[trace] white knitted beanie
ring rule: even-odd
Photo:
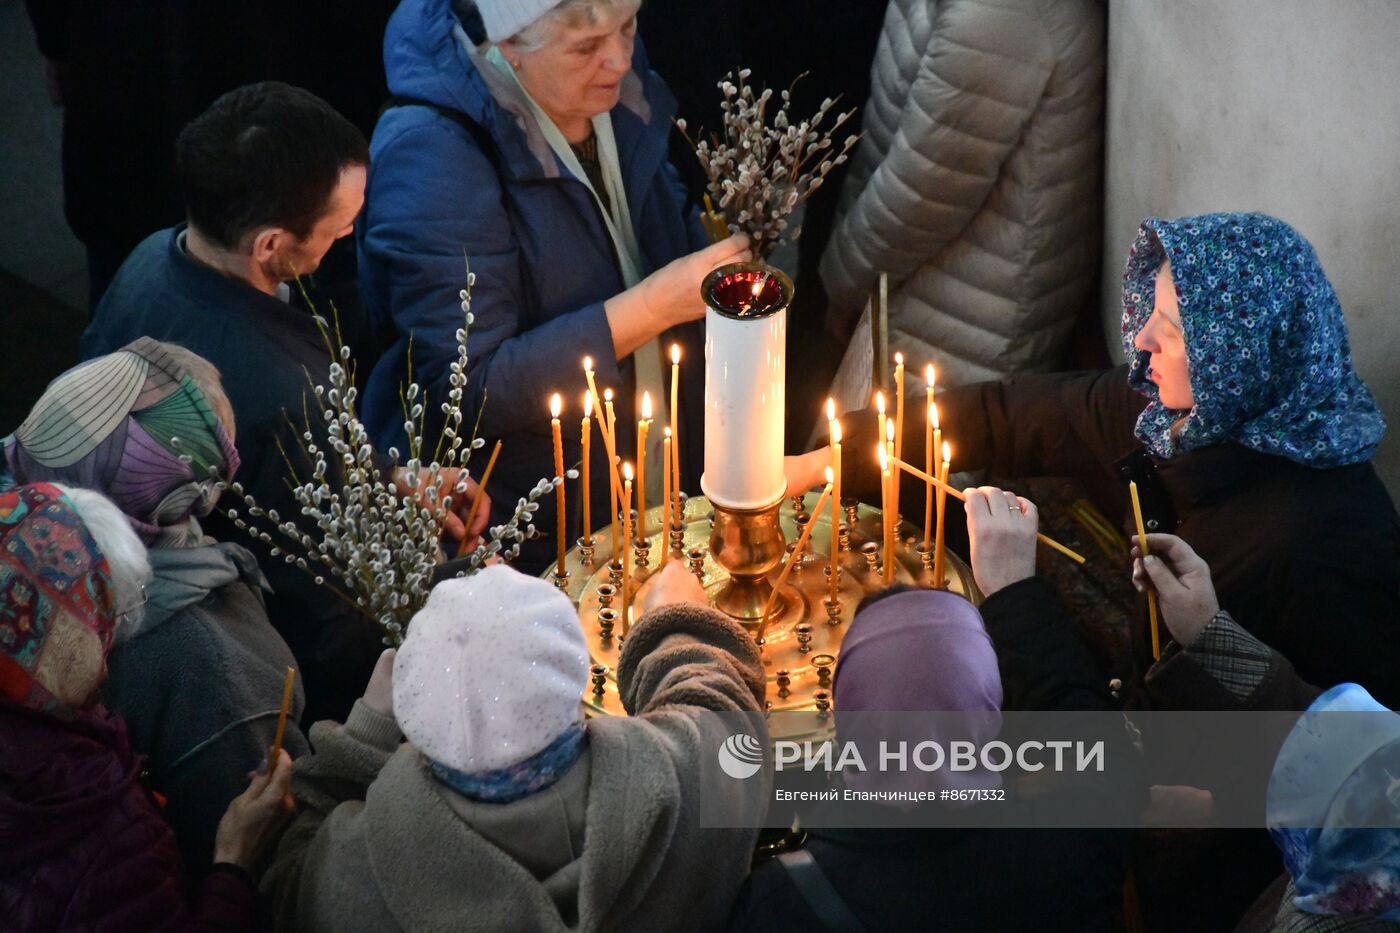
[[[481,15],[488,39],[493,42],[499,42],[514,36],[558,4],[563,0],[476,0],[476,5]]]
[[[588,683],[589,659],[580,621],[571,601],[550,584],[497,564],[468,577],[445,580],[432,590],[426,604],[414,617],[393,666],[393,699],[395,716],[405,736],[431,760],[468,774],[510,767],[545,749],[581,716],[580,699]]]

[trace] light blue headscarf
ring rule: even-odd
[[[1400,920],[1400,716],[1386,709],[1357,684],[1340,684],[1319,697],[1286,738],[1269,781],[1266,819],[1272,837],[1281,850],[1296,891],[1295,905],[1301,910],[1317,914],[1376,917],[1385,920]]]
[[[1346,327],[1338,299],[1311,245],[1285,222],[1263,214],[1218,213],[1171,220],[1152,218],[1144,221],[1131,248],[1123,283],[1122,342],[1130,361],[1129,385],[1152,400],[1137,421],[1136,436],[1159,458],[1225,441],[1322,469],[1370,460],[1385,430],[1385,423],[1372,395],[1353,369]],[[1135,349],[1132,341],[1154,310],[1156,272],[1169,258],[1181,315],[1195,406],[1188,412],[1165,408],[1148,376],[1149,354]],[[1179,431],[1172,426],[1184,417]]]

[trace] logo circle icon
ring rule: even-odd
[[[726,775],[739,780],[750,778],[760,770],[764,759],[763,748],[757,739],[747,733],[738,733],[727,738],[718,751],[719,765]]]

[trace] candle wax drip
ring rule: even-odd
[[[776,311],[781,307],[786,297],[784,287],[777,277],[761,270],[749,270],[728,274],[717,280],[711,288],[710,297],[714,305],[736,316],[757,317]],[[755,293],[756,286],[760,290]]]

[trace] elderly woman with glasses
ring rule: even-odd
[[[120,517],[146,547],[153,574],[148,584],[121,601],[104,693],[107,705],[125,716],[134,750],[145,757],[153,788],[167,800],[165,813],[190,866],[209,866],[221,815],[273,744],[286,668],[295,664],[290,650],[269,622],[262,599],[266,584],[251,553],[240,545],[206,538],[199,521],[211,512],[219,495],[210,470],[228,480],[239,467],[232,410],[213,365],[182,347],[142,337],[118,352],[87,362],[54,380],[16,433],[3,442],[6,456],[18,482],[74,483],[86,487],[70,494],[81,509],[95,500]],[[298,682],[283,745],[295,758],[308,750],[296,723],[304,703]]]
[[[619,448],[630,460],[635,407],[646,390],[658,404],[670,387],[663,355],[679,343],[683,356],[679,449],[683,484],[699,480],[702,451],[701,280],[719,264],[748,258],[746,241],[738,237],[710,246],[666,156],[675,99],[649,65],[636,33],[637,0],[404,0],[390,22],[385,41],[386,72],[393,98],[375,130],[365,212],[358,229],[362,281],[369,310],[396,338],[370,376],[364,408],[377,442],[402,446],[404,415],[400,391],[410,371],[427,392],[430,418],[449,391],[467,264],[475,276],[464,406],[487,440],[503,439],[492,524],[499,522],[540,477],[553,475],[546,402],[552,392],[563,392],[571,414],[577,414],[585,387],[580,361],[592,357],[599,386],[615,390]],[[608,502],[607,472],[594,469],[593,502]],[[527,541],[523,566],[542,565],[548,557]],[[566,432],[566,464],[581,456],[576,433]],[[570,539],[577,533],[577,512],[568,518]],[[660,482],[659,463],[646,474]]]

